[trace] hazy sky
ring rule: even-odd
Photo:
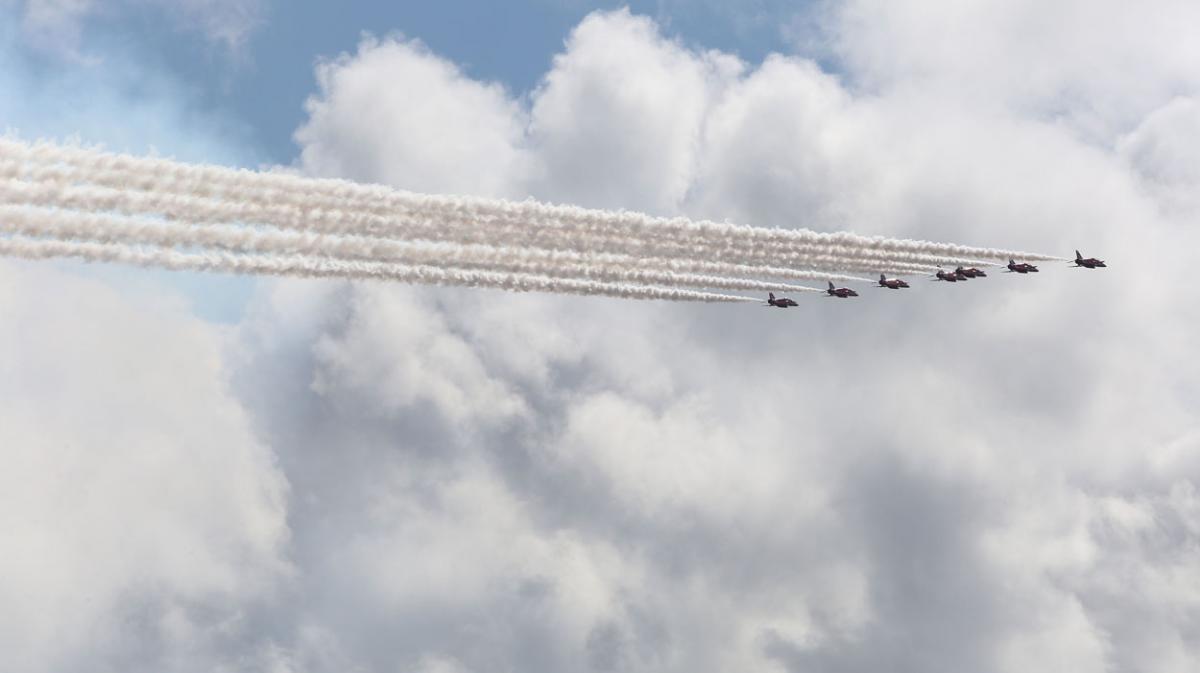
[[[951,287],[918,281],[905,294],[862,288],[855,302],[801,297],[798,309],[680,305],[332,282],[251,280],[58,263],[0,263],[0,669],[19,671],[475,671],[1192,672],[1200,667],[1200,367],[1200,291],[1190,282],[1200,223],[1200,7],[1191,1],[848,0],[807,5],[678,0],[616,8],[575,2],[423,3],[378,10],[362,3],[299,8],[250,0],[6,0],[0,11],[0,123],[24,138],[50,137],[242,166],[270,164],[418,190],[535,198],[784,227],[801,226],[1106,257],[1111,268],[1094,272],[1048,263],[1037,277],[1000,276]]]

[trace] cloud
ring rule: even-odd
[[[980,0],[964,3],[947,0],[927,5],[918,13],[914,3],[879,0],[852,0],[824,5],[834,53],[844,62],[856,81],[875,90],[915,89],[976,106],[1005,109],[1024,117],[1061,120],[1098,143],[1128,128],[1178,91],[1196,89],[1200,49],[1189,36],[1189,28],[1200,16],[1200,8],[1186,0],[1161,0],[1148,9],[1114,1],[1097,3],[1072,0],[1050,3]]]
[[[420,446],[373,454],[407,476],[383,498],[400,527],[356,523],[373,559],[394,559],[424,581],[398,584],[377,572],[353,590],[378,616],[329,628],[372,657],[443,661],[472,671],[502,660],[526,670],[719,670],[772,666],[786,670],[1134,670],[1150,656],[1166,671],[1195,665],[1198,646],[1184,619],[1199,607],[1187,591],[1166,612],[1147,607],[1138,587],[1171,585],[1195,536],[1166,524],[1188,500],[1198,467],[1183,449],[1196,426],[1187,401],[1195,370],[1182,344],[1196,314],[1164,319],[1192,291],[1155,292],[1155,280],[1121,272],[1085,277],[1054,269],[1054,282],[1018,285],[997,277],[961,293],[915,293],[901,305],[864,298],[865,313],[817,302],[798,326],[753,313],[731,323],[697,308],[619,306],[488,294],[440,293],[414,335],[435,324],[464,348],[464,361],[524,401],[525,414],[450,424],[392,415],[380,429],[354,428],[354,437],[418,437]],[[946,49],[965,51],[965,66],[916,32],[918,8],[903,3],[875,16],[851,4],[828,16],[848,71],[834,75],[805,59],[777,55],[754,67],[728,55],[695,51],[660,36],[654,23],[622,12],[594,14],[579,25],[536,90],[487,105],[501,160],[463,165],[501,168],[518,153],[524,165],[492,192],[773,224],[944,238],[1054,250],[1089,244],[1135,262],[1189,247],[1194,233],[1175,228],[1159,214],[1178,203],[1146,186],[1166,184],[1175,195],[1193,179],[1166,139],[1186,139],[1190,107],[1175,97],[1177,54],[1157,49],[1124,102],[1125,74],[1092,77],[1083,71],[1109,23],[1070,36],[1083,55],[1062,54],[1041,42],[1035,79],[985,70],[976,86],[965,69],[1016,50],[1012,35],[989,36],[982,46],[949,34]],[[371,124],[418,146],[384,156],[363,140],[320,148],[353,176],[428,189],[438,174],[406,160],[435,153],[440,139],[462,133],[453,117],[418,134],[405,125]],[[400,605],[415,601],[470,627],[469,641],[435,627],[409,643],[367,643],[353,635],[375,620],[408,622]],[[587,609],[579,605],[580,578],[530,559],[565,536],[591,565]],[[493,547],[483,511],[498,511],[496,526],[513,544],[480,563],[453,562],[455,584],[431,574],[444,557],[468,557],[463,538]],[[408,119],[411,112],[390,94],[344,99],[327,86],[320,108],[371,109],[378,119]],[[959,27],[995,20],[1003,27],[1036,20],[1027,9],[977,6],[938,20]],[[435,58],[411,45],[369,42],[338,68],[357,73],[377,49],[419,60]],[[402,363],[412,351],[398,324],[380,331],[373,360]],[[441,107],[465,89],[462,72],[443,68],[444,78],[414,80]],[[423,291],[357,288],[382,315]],[[532,634],[555,647],[534,658],[507,650]],[[346,437],[329,398],[316,435]],[[313,115],[323,139],[363,130]],[[1149,569],[1132,587],[1112,581],[1130,561]],[[319,310],[341,334],[344,303]],[[1125,609],[1154,612],[1146,630],[1124,616]],[[390,587],[390,609],[367,597],[373,587]],[[1075,14],[1054,7],[1045,18],[1054,26]],[[430,550],[432,559],[401,560],[413,548]],[[901,26],[898,36],[883,32],[883,16]],[[448,175],[442,189],[459,190],[462,176]],[[296,378],[322,380],[318,364]],[[391,385],[381,379],[374,389],[386,401]],[[494,611],[517,616],[501,627]],[[1147,643],[1172,644],[1156,655]]]
[[[16,670],[199,670],[238,646],[236,633],[257,604],[270,601],[290,579],[287,479],[230,386],[226,349],[231,345],[229,330],[195,317],[217,313],[221,284],[178,276],[148,277],[121,269],[22,264],[0,261],[0,304],[11,319],[0,326],[0,344],[6,352],[0,389],[1,526],[4,531],[0,668]],[[122,53],[109,53],[105,67],[71,61],[38,65],[19,47],[13,23],[0,33],[0,85],[7,93],[0,102],[0,120],[25,137],[81,137],[125,151],[168,151],[182,157],[242,164],[252,162],[252,142],[236,147],[224,143],[240,136],[236,126],[216,116],[196,112],[178,82]],[[268,662],[277,650],[268,642],[253,642],[241,653],[249,660]]]
[[[244,125],[200,106],[196,92],[155,63],[148,63],[126,45],[108,50],[103,63],[58,62],[49,64],[40,61],[24,48],[15,27],[0,25],[0,57],[10,66],[0,71],[0,86],[10,93],[0,99],[0,117],[4,130],[25,139],[50,138],[61,140],[76,138],[87,143],[100,143],[114,151],[141,153],[169,152],[178,159],[253,166],[256,159],[256,143]],[[0,8],[0,19],[11,15]]]
[[[1118,148],[1142,183],[1168,215],[1185,217],[1200,211],[1200,201],[1196,195],[1196,186],[1200,184],[1200,169],[1189,159],[1200,146],[1200,101],[1193,97],[1180,97],[1172,100],[1146,117],[1132,132],[1120,139]]]
[[[480,81],[412,40],[365,40],[357,52],[321,64],[308,122],[297,132],[303,170],[419,189],[548,198],[781,225],[806,225],[1065,251],[1081,246],[1113,263],[1105,273],[1049,268],[1037,278],[1004,277],[845,302],[803,301],[797,314],[360,284],[264,282],[226,342],[177,313],[150,313],[172,345],[146,377],[184,360],[214,438],[168,457],[212,456],[195,479],[215,508],[212,520],[177,516],[170,523],[208,559],[194,575],[159,557],[133,569],[166,580],[155,599],[164,636],[150,653],[110,640],[92,649],[131,667],[276,667],[282,670],[704,670],[863,671],[1193,670],[1200,659],[1195,585],[1198,365],[1191,356],[1200,303],[1185,275],[1196,241],[1189,163],[1194,94],[1176,66],[1187,45],[1149,47],[1130,101],[1121,101],[1127,74],[1085,72],[1087,64],[1109,64],[1110,22],[1070,22],[1069,55],[1034,30],[1031,51],[1008,26],[1059,25],[1070,8],[976,3],[934,16],[947,34],[925,32],[925,4],[900,2],[879,10],[853,2],[821,19],[846,68],[834,74],[803,58],[776,55],[755,66],[663,38],[654,23],[625,12],[598,13],[581,22],[539,86],[523,96]],[[248,526],[231,512],[257,512],[274,525],[284,476],[287,529]],[[138,378],[122,395],[170,407],[175,399]],[[237,464],[260,489],[241,490],[210,475]],[[75,334],[30,309],[24,321],[51,335]],[[986,67],[1040,67],[1031,82]],[[17,467],[14,480],[40,483],[47,468]],[[120,596],[121,574],[99,579],[96,591]],[[1126,21],[1130,33],[1152,34],[1160,18]],[[250,557],[249,570],[228,573],[231,548]],[[972,39],[956,32],[993,24],[1005,29]],[[125,320],[131,311],[96,303],[97,314]],[[57,594],[38,588],[34,604]],[[141,539],[144,554],[165,552]]]
[[[345,55],[317,66],[319,93],[306,102],[310,118],[295,134],[302,147],[301,164],[310,173],[408,185],[413,190],[438,190],[511,197],[513,180],[528,170],[519,142],[524,126],[520,109],[498,84],[476,82],[463,75],[456,66],[430,53],[422,44],[391,39],[382,42],[369,38],[363,41],[356,56]],[[417,129],[438,129],[439,138],[429,138]]]
[[[479,358],[465,341],[451,333],[444,321],[417,296],[394,300],[372,295],[358,295],[351,310],[351,321],[344,333],[326,336],[315,345],[315,353],[321,366],[313,384],[315,391],[327,398],[351,403],[356,408],[351,413],[388,415],[397,410],[428,401],[448,422],[476,424],[488,419],[503,419],[523,413],[522,400],[489,375]],[[389,355],[381,359],[379,355],[394,353],[397,349],[407,355],[399,362]],[[387,334],[395,335],[382,342],[377,340]]]
[[[238,166],[254,166],[259,159],[259,147],[245,125],[199,106],[195,92],[153,63],[147,63],[129,51],[114,49],[106,52],[103,65],[70,61],[47,64],[32,57],[21,45],[15,26],[4,24],[0,12],[0,59],[13,67],[0,69],[0,87],[10,94],[0,98],[0,117],[5,132],[25,140],[45,138],[99,144],[112,151],[146,154],[164,153],[182,160],[209,162]],[[249,284],[241,279],[162,274],[161,282],[194,297],[194,309],[202,316],[230,320],[239,316]],[[144,274],[119,268],[95,267],[89,272],[119,283],[124,278],[135,284],[144,282]]]
[[[6,359],[0,391],[3,407],[0,440],[5,461],[0,498],[6,551],[0,563],[4,669],[33,670],[120,666],[121,660],[177,656],[177,652],[210,648],[222,622],[242,607],[269,595],[290,570],[283,553],[287,541],[286,482],[267,447],[254,437],[249,419],[231,395],[222,365],[223,336],[217,328],[193,318],[175,297],[153,293],[133,302],[105,284],[30,265],[0,265],[0,304],[8,317],[0,331],[4,351],[21,355]]]
[[[556,57],[552,68],[533,95],[529,143],[538,157],[538,173],[530,191],[596,207],[623,208],[661,213],[674,211],[685,197],[694,170],[700,134],[707,107],[727,81],[736,76],[742,65],[734,58],[718,53],[695,54],[661,36],[652,20],[622,12],[594,14],[584,19],[568,39],[565,52]]]

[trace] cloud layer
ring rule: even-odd
[[[20,567],[3,589],[29,608],[0,613],[7,624],[53,624],[57,642],[25,625],[3,656],[12,667],[54,669],[89,655],[122,670],[683,671],[1191,671],[1199,664],[1197,364],[1191,354],[1200,296],[1181,280],[1196,242],[1195,89],[1183,36],[1158,32],[1161,12],[1124,18],[1122,34],[1164,40],[1105,76],[1113,25],[1079,21],[1074,6],[971,3],[935,15],[947,28],[928,35],[925,3],[841,3],[818,20],[845,69],[835,75],[802,58],[775,55],[758,66],[665,39],[654,22],[622,12],[592,14],[571,35],[539,87],[524,96],[478,81],[411,39],[373,39],[320,66],[308,122],[297,133],[303,170],[426,190],[540,198],[785,226],[797,225],[1101,255],[1113,264],[1106,274],[1064,269],[846,303],[814,300],[787,317],[752,308],[633,306],[618,302],[292,281],[261,285],[243,320],[225,333],[144,295],[124,296],[40,267],[6,265],[7,319],[0,339],[24,361],[6,373],[4,422],[13,513],[28,559],[116,558],[83,589],[83,566]],[[1163,13],[1185,19],[1188,6],[1165,1]],[[151,358],[134,367],[119,357],[125,351]],[[23,433],[70,419],[51,434]]]

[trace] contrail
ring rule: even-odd
[[[649,242],[618,238],[582,241],[565,239],[552,229],[527,227],[498,230],[466,223],[454,228],[432,221],[406,223],[388,222],[381,217],[353,212],[301,210],[287,206],[232,202],[174,194],[122,191],[107,187],[81,186],[1,180],[0,198],[9,203],[56,206],[86,210],[111,210],[133,215],[161,215],[175,220],[198,223],[260,222],[283,228],[335,234],[362,232],[381,235],[385,227],[410,239],[448,240],[470,244],[501,246],[536,246],[551,250],[575,250],[580,246],[594,254],[621,254],[638,266],[662,265],[661,260],[673,259],[681,262],[665,264],[678,271],[679,266],[692,266],[690,271],[726,275],[771,276],[779,269],[794,269],[778,276],[812,280],[847,280],[845,275],[812,271],[798,268],[818,268],[842,271],[898,272],[904,274],[932,272],[937,264],[973,263],[973,260],[933,258],[905,253],[860,252],[838,248],[813,247],[804,252],[752,251],[731,254],[722,248]],[[671,257],[652,257],[662,253]]]
[[[417,195],[383,187],[362,185],[336,180],[305,178],[279,173],[263,173],[212,166],[190,165],[166,160],[104,153],[94,150],[41,143],[32,146],[5,139],[0,146],[0,154],[40,164],[66,163],[94,172],[90,179],[118,179],[122,187],[150,190],[172,190],[244,200],[267,198],[299,207],[314,207],[313,199],[342,203],[342,210],[357,210],[387,217],[466,218],[477,225],[527,226],[533,221],[578,233],[589,233],[657,240],[672,238],[694,242],[723,242],[733,248],[774,246],[817,245],[850,247],[856,250],[934,255],[968,260],[973,258],[1002,259],[1056,260],[1065,258],[1017,251],[921,241],[786,229],[773,229],[679,218],[658,218],[631,212],[610,212],[527,201],[517,202],[471,197]]]
[[[0,202],[88,210],[114,211],[132,215],[160,215],[169,219],[191,223],[259,222],[290,230],[340,233],[357,231],[355,227],[344,226],[345,220],[355,218],[328,211],[313,212],[275,206],[265,207],[171,194],[125,192],[105,187],[77,186],[69,184],[37,183],[0,179]],[[794,268],[750,266],[687,258],[669,258],[639,257],[609,253],[584,253],[576,251],[533,248],[522,252],[544,260],[568,260],[580,263],[590,260],[600,264],[633,268],[659,268],[675,272],[738,276],[762,276],[809,280],[868,281],[859,277]],[[446,240],[434,226],[425,226],[409,232],[414,240]]]
[[[760,302],[757,298],[660,287],[607,283],[577,279],[564,279],[533,275],[393,264],[320,259],[302,256],[240,255],[224,253],[186,253],[165,249],[141,249],[117,244],[50,241],[12,237],[0,239],[0,255],[28,259],[73,258],[91,262],[105,262],[166,269],[296,277],[394,281],[414,284],[482,287],[522,292],[542,292],[655,300],[713,302]]]
[[[105,196],[92,193],[110,206],[140,212],[166,210],[168,216],[184,217],[179,208],[189,209],[188,217],[205,221],[222,221],[234,217],[293,228],[316,228],[322,231],[425,237],[495,245],[536,245],[554,249],[571,248],[623,253],[629,251],[679,256],[699,255],[724,258],[726,264],[752,265],[787,264],[813,266],[815,261],[825,264],[834,257],[869,260],[830,267],[846,270],[907,272],[926,271],[937,265],[982,264],[989,263],[966,258],[938,256],[924,253],[877,251],[825,244],[788,245],[780,249],[745,248],[727,240],[647,241],[629,237],[627,231],[601,240],[591,233],[575,233],[574,240],[565,241],[563,229],[544,222],[522,222],[520,226],[488,224],[490,216],[465,218],[459,212],[446,212],[434,219],[404,221],[375,214],[345,209],[345,204],[314,201],[306,194],[301,196],[310,200],[307,210],[279,204],[277,195],[251,191],[245,194],[257,201],[238,201],[236,215],[214,206],[223,202],[187,196],[141,195],[119,192]],[[65,180],[65,174],[58,166],[23,171],[26,177]],[[919,269],[899,266],[901,261],[922,265]],[[75,201],[84,200],[80,194],[67,192]]]
[[[104,243],[144,244],[165,247],[207,247],[231,252],[320,256],[346,260],[400,262],[452,268],[481,268],[487,270],[622,283],[657,284],[730,290],[822,292],[819,288],[742,278],[704,275],[596,264],[572,254],[573,260],[526,255],[528,251],[452,244],[402,242],[355,237],[309,235],[225,225],[183,226],[112,216],[0,205],[0,230],[25,236],[52,237],[62,240],[86,240]]]
[[[411,239],[449,240],[462,243],[500,246],[531,245],[550,250],[597,250],[602,252],[588,254],[651,255],[638,257],[640,266],[664,264],[661,260],[706,260],[707,272],[732,275],[743,274],[755,267],[788,268],[795,269],[782,277],[845,281],[845,275],[807,271],[796,267],[817,267],[848,271],[927,272],[940,264],[980,264],[974,260],[814,246],[785,252],[773,248],[729,253],[728,247],[706,247],[703,243],[649,242],[620,237],[573,236],[549,227],[509,227],[501,230],[464,220],[455,223],[429,220],[397,221],[370,214],[332,210],[306,210],[262,202],[229,202],[182,194],[128,191],[87,185],[76,186],[61,176],[48,181],[32,183],[9,179],[0,181],[0,199],[13,203],[93,210],[112,210],[128,214],[152,214],[194,223],[257,222],[288,229],[337,234],[349,233],[382,236],[385,231]],[[751,275],[774,275],[762,270]],[[689,272],[703,272],[698,267]]]

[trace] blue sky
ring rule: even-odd
[[[177,28],[165,30],[163,12],[145,7],[115,10],[85,19],[80,49],[84,57],[110,61],[116,56],[146,63],[175,79],[193,114],[208,114],[229,124],[227,132],[236,135],[234,145],[250,152],[240,159],[289,164],[296,152],[291,135],[305,117],[303,102],[314,90],[313,66],[318,60],[354,50],[364,32],[380,36],[398,34],[421,40],[436,53],[457,63],[473,78],[501,82],[513,92],[524,93],[537,85],[572,27],[593,10],[628,6],[634,12],[654,17],[668,34],[696,47],[720,49],[756,63],[769,52],[789,50],[786,25],[805,3],[768,0],[736,3],[736,8],[711,0],[645,0],[630,2],[586,2],[571,0],[536,0],[526,3],[499,3],[482,0],[448,0],[444,2],[267,2],[259,26],[232,52],[196,32]],[[21,44],[25,67],[34,72],[64,71],[82,77],[107,69],[35,51]],[[4,39],[16,39],[11,28]]]
[[[770,0],[737,3],[736,9],[716,0],[643,0],[632,2],[589,2],[566,0],[499,3],[482,0],[448,0],[444,2],[283,2],[264,0],[258,21],[243,43],[231,49],[150,5],[116,4],[82,18],[76,54],[59,45],[48,48],[21,32],[16,15],[0,23],[0,55],[17,66],[0,75],[6,90],[30,92],[0,102],[0,128],[11,128],[23,137],[74,138],[136,153],[155,151],[182,159],[245,166],[294,163],[298,149],[291,136],[307,117],[303,102],[316,91],[314,64],[355,50],[364,34],[416,38],[476,79],[499,82],[518,96],[536,87],[573,27],[596,9],[624,7],[654,18],[665,33],[697,49],[720,49],[756,63],[770,52],[789,49],[784,26],[804,3]],[[185,291],[198,315],[225,323],[238,319],[253,283],[245,279],[189,274],[160,274],[162,282]],[[129,279],[129,270],[89,266],[88,271],[121,282]]]

